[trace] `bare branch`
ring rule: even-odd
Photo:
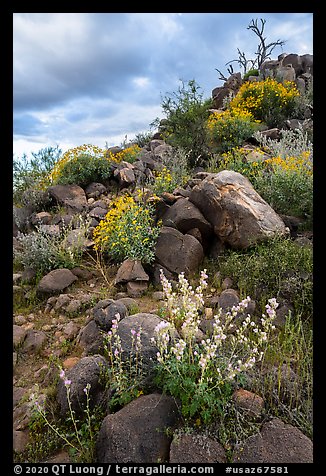
[[[231,60],[224,65],[229,66],[227,70],[229,74],[233,74],[233,68],[232,63],[237,63],[243,70],[245,75],[248,70],[254,68],[259,69],[264,61],[270,58],[272,51],[278,46],[282,47],[285,43],[285,41],[279,39],[266,45],[266,37],[264,37],[264,32],[266,21],[260,17],[260,26],[258,23],[258,19],[252,19],[247,29],[253,31],[259,39],[259,44],[257,45],[257,49],[255,53],[256,57],[255,59],[247,59],[244,52],[241,52],[237,47],[238,55],[238,59]],[[220,79],[225,81],[227,79],[221,71],[215,68],[220,75]]]
[[[234,70],[232,65],[228,65],[230,66],[227,68],[228,73],[231,75],[234,73]]]
[[[267,59],[269,59],[272,52],[277,46],[283,46],[286,42],[282,40],[278,40],[270,43],[266,46],[266,37],[263,36],[264,28],[265,28],[266,20],[260,19],[261,24],[260,28],[258,25],[258,21],[256,18],[255,22],[252,18],[251,22],[247,28],[253,31],[258,37],[260,41],[257,47],[257,51],[255,52],[256,56],[258,70],[262,63]]]
[[[219,79],[223,81],[227,81],[228,77],[227,79],[224,75],[219,69],[215,68],[215,69],[219,74],[220,75]]]

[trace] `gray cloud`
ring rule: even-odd
[[[92,13],[15,13],[14,18],[14,130],[15,136],[29,140],[40,135],[38,139],[80,145],[83,133],[94,134],[93,142],[102,146],[105,136],[104,132],[114,137],[149,129],[149,124],[160,112],[161,96],[178,88],[180,79],[186,80],[195,79],[202,88],[205,97],[210,96],[212,89],[220,84],[215,67],[226,71],[225,63],[236,57],[238,46],[253,54],[258,40],[246,28],[251,18],[267,18],[266,31],[273,37],[287,33],[289,38],[288,52],[304,53],[296,50],[298,44],[312,52],[312,14],[198,13],[104,13],[100,14]]]

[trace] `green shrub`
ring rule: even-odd
[[[122,161],[129,162],[127,163],[132,163],[136,161],[138,157],[140,151],[140,147],[136,144],[132,144],[125,148],[119,152],[112,154],[111,152],[107,153],[106,152],[106,156],[110,161],[114,162],[119,163]]]
[[[27,205],[23,202],[30,194],[33,189],[43,189],[47,184],[47,177],[59,159],[61,152],[58,145],[55,147],[48,147],[40,150],[36,153],[32,152],[32,158],[28,159],[25,153],[21,158],[13,158],[13,201],[15,205]]]
[[[83,145],[73,149],[69,149],[56,164],[49,176],[51,183],[64,185],[71,184],[76,184],[82,186],[86,186],[92,182],[96,182],[105,180],[110,177],[112,170],[112,165],[110,160],[104,155],[104,151],[96,146],[88,145]]]
[[[165,129],[162,134],[165,140],[173,146],[183,148],[188,155],[189,161],[189,166],[194,167],[204,161],[208,151],[208,147],[206,121],[209,115],[209,109],[212,105],[212,99],[203,100],[203,93],[200,92],[200,88],[197,84],[195,80],[190,80],[186,85],[182,80],[182,85],[177,92],[169,93],[163,98],[162,105],[163,112],[166,116]],[[157,119],[153,124],[159,123]]]
[[[150,132],[147,132],[143,133],[139,133],[135,135],[135,139],[134,142],[141,148],[145,147],[152,139],[153,134]]]
[[[163,169],[159,171],[155,172],[155,178],[154,182],[151,187],[152,192],[158,196],[160,196],[163,192],[167,192],[172,193],[175,188],[176,188],[177,184],[174,178],[166,167],[163,167]]]
[[[243,295],[249,295],[258,301],[272,295],[278,299],[289,283],[292,282],[291,291],[291,300],[297,313],[301,314],[308,319],[312,314],[312,297],[313,285],[312,281],[313,263],[313,255],[311,247],[302,247],[291,240],[278,237],[242,251],[228,250],[218,258],[218,266],[222,277],[231,277]]]
[[[283,158],[280,156],[276,156],[270,159],[253,161],[246,161],[247,150],[243,148],[234,148],[223,154],[215,163],[211,160],[209,163],[211,171],[217,172],[224,169],[229,169],[240,173],[249,179],[253,187],[262,197],[277,213],[299,217],[304,219],[305,224],[305,228],[311,228],[313,219],[313,179],[312,150],[307,150],[296,156],[287,156]],[[280,150],[285,155],[286,150],[291,150],[291,147],[276,143],[275,150]],[[293,142],[292,147],[294,151],[299,150],[299,145]],[[273,144],[278,141],[271,141]]]
[[[259,70],[257,69],[251,69],[246,73],[245,73],[243,77],[243,81],[245,81],[251,76],[259,76]]]
[[[308,158],[311,163],[310,169],[312,170],[313,150],[313,145],[309,138],[309,134],[301,128],[300,129],[290,130],[281,130],[279,140],[274,140],[266,137],[259,131],[255,132],[254,136],[258,141],[263,149],[267,151],[272,157],[279,157],[284,160],[288,157],[295,157],[306,156],[306,165],[309,165]]]
[[[273,340],[266,350],[262,368],[253,373],[252,384],[252,391],[264,396],[266,404],[272,414],[297,427],[311,439],[313,432],[313,334],[311,323],[304,323],[299,314],[291,314],[287,317],[284,327]],[[273,371],[266,371],[266,369],[273,369]],[[295,380],[292,379],[295,371]]]

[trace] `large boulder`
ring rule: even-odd
[[[48,194],[56,200],[58,204],[64,206],[69,210],[73,212],[81,212],[87,208],[87,201],[85,193],[83,189],[79,185],[73,184],[75,185],[58,185],[52,186],[48,188]]]
[[[37,294],[41,296],[46,295],[59,294],[60,293],[78,279],[69,269],[61,268],[52,271],[43,277],[40,281],[38,285],[36,290]]]
[[[168,269],[170,272],[178,274],[184,272],[187,276],[197,270],[204,257],[204,253],[203,248],[199,241],[194,237],[188,234],[184,235],[179,231],[170,227],[162,227],[156,244],[155,253],[156,259],[163,267]]]
[[[233,463],[270,463],[277,464],[300,463],[313,463],[313,442],[297,428],[291,425],[284,423],[277,418],[273,418],[270,422],[264,423],[259,433],[248,438],[242,447],[235,451],[233,459]]]
[[[133,342],[132,332],[140,333],[141,349],[141,354],[142,362],[145,367],[151,367],[156,359],[156,354],[158,350],[156,346],[151,340],[155,335],[155,327],[164,320],[155,314],[143,313],[138,313],[131,316],[127,316],[119,322],[118,327],[117,334],[120,338],[123,352],[122,358],[127,359],[132,355],[136,353],[135,345]]]
[[[96,446],[97,462],[102,464],[105,463],[151,463],[164,462],[168,461],[170,443],[171,439],[167,431],[175,426],[179,416],[177,404],[172,397],[159,394],[149,394],[151,395],[142,396],[133,401],[114,414],[109,415],[103,420]]]
[[[212,228],[210,224],[194,204],[190,202],[188,198],[181,198],[176,201],[167,211],[162,218],[163,225],[169,227],[175,228],[184,234],[191,230],[196,228],[200,230],[202,236],[209,236],[212,232]]]
[[[90,408],[94,408],[94,406],[103,402],[105,394],[104,382],[102,383],[100,377],[107,365],[106,361],[101,355],[90,356],[84,357],[77,362],[77,364],[67,371],[64,377],[59,380],[57,391],[57,400],[59,404],[61,416],[65,416],[69,410],[69,404],[67,396],[67,390],[65,382],[70,381],[69,388],[69,398],[71,407],[79,416],[86,408],[87,400],[85,390],[88,383],[90,385],[89,394],[89,404]]]
[[[297,54],[287,54],[282,60],[282,66],[291,66],[295,71],[295,75],[297,76],[303,73],[302,62],[302,57]]]
[[[277,235],[284,235],[288,232],[283,221],[276,213],[260,196],[254,189],[249,180],[239,173],[229,170],[224,170],[218,173],[209,175],[192,189],[189,200],[194,203],[208,221],[212,224],[215,234],[225,243],[236,249],[243,249]]]

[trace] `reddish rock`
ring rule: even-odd
[[[224,170],[215,174],[211,174],[192,189],[189,199],[202,213],[207,220],[213,227],[215,234],[225,243],[236,249],[243,249],[255,244],[266,240],[276,235],[285,235],[287,231],[283,221],[276,213],[260,196],[254,189],[248,179],[239,173],[231,170]]]
[[[125,283],[131,281],[149,281],[149,277],[145,271],[142,265],[141,261],[138,260],[126,259],[121,265],[118,270],[115,280],[115,284]]]
[[[87,208],[87,201],[86,196],[84,190],[79,186],[75,184],[71,185],[57,185],[49,187],[48,191],[51,197],[52,197],[56,200],[58,204],[66,207],[74,212],[81,212]]]
[[[252,417],[256,417],[261,416],[264,409],[264,402],[263,398],[256,394],[251,392],[244,389],[239,389],[234,392],[232,397],[237,407],[245,411],[248,416]]]
[[[66,359],[65,359],[63,363],[63,367],[65,370],[69,370],[70,369],[76,365],[80,359],[79,357],[70,357]]]

